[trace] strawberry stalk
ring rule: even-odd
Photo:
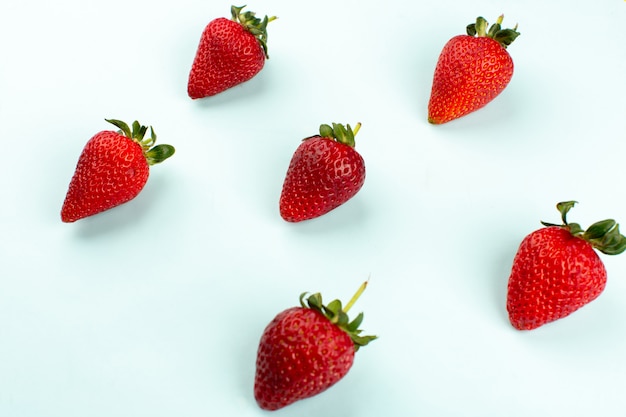
[[[577,223],[569,223],[566,218],[569,211],[578,202],[574,201],[566,201],[557,204],[557,209],[561,214],[562,225],[560,225],[544,222],[540,222],[547,227],[561,227],[565,228],[574,236],[576,236],[590,243],[594,248],[607,255],[616,255],[626,251],[626,237],[621,234],[619,230],[619,225],[614,219],[608,219],[593,223],[586,231]]]
[[[332,301],[327,305],[323,305],[321,293],[317,293],[310,295],[306,300],[306,304],[304,299],[308,293],[302,293],[300,297],[300,303],[303,308],[309,308],[320,312],[334,324],[344,331],[349,335],[355,346],[355,350],[367,345],[370,341],[375,340],[378,336],[361,336],[362,330],[359,329],[364,317],[363,313],[359,313],[355,319],[351,321],[347,313],[362,294],[366,288],[368,282],[366,280],[359,288],[345,307],[342,307],[341,301],[337,299]]]
[[[360,297],[367,287],[368,281],[365,281],[359,288],[357,291],[346,305],[343,310],[346,314]]]
[[[490,28],[488,22],[482,17],[478,17],[475,23],[468,25],[466,29],[469,36],[486,37],[493,39],[506,49],[520,34],[517,30],[518,25],[516,24],[513,29],[502,29],[502,23],[504,16],[500,15],[495,23]]]
[[[120,133],[129,138],[140,145],[147,162],[151,166],[163,162],[174,154],[175,150],[173,146],[164,144],[153,146],[155,144],[157,137],[152,126],[149,127],[150,131],[150,137],[146,138],[145,137],[148,127],[141,125],[138,121],[134,121],[132,125],[132,130],[125,122],[115,119],[104,119],[118,128]]]
[[[242,6],[238,7],[233,5],[231,9],[232,20],[239,23],[247,30],[254,35],[261,45],[264,51],[265,57],[269,59],[267,43],[267,27],[268,23],[276,19],[276,16],[269,17],[266,15],[262,20],[256,17],[255,12],[247,11],[242,14],[242,10],[247,6]]]

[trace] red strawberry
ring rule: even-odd
[[[296,150],[289,165],[284,182],[279,204],[281,216],[288,222],[297,222],[318,217],[334,209],[349,200],[361,189],[365,180],[365,168],[363,159],[354,148],[355,144],[354,138],[360,127],[360,123],[356,125],[353,132],[352,127],[333,123],[333,127],[326,125],[320,126],[320,135],[313,136],[305,139]]]
[[[208,24],[203,32],[189,76],[188,87],[188,93],[192,100],[214,95],[253,78],[263,68],[267,54],[267,24],[277,18],[265,16],[263,20],[256,18],[254,12],[240,13],[245,6],[239,7],[231,6],[232,21],[222,17],[215,19]]]
[[[563,225],[556,225],[542,222],[546,227],[529,234],[522,242],[514,259],[508,285],[507,308],[511,324],[519,330],[530,330],[567,316],[598,297],[605,288],[607,274],[604,266],[594,248],[608,255],[620,254],[626,249],[626,238],[620,234],[618,224],[610,219],[594,223],[585,232],[577,223],[567,223],[566,213],[575,205],[574,201],[558,203],[557,207],[561,214]]]
[[[347,312],[365,289],[367,281],[360,288],[344,309],[339,300],[335,300],[324,307],[320,293],[312,294],[304,304],[305,293],[300,296],[301,307],[293,307],[278,314],[265,329],[261,338],[257,355],[254,394],[257,402],[262,409],[277,410],[299,400],[314,396],[326,390],[343,378],[349,371],[353,363],[355,352],[376,338],[375,336],[361,336],[359,328],[363,318],[362,312],[350,323]]]
[[[482,108],[503,91],[512,78],[514,66],[512,59],[506,49],[519,35],[516,29],[501,29],[502,15],[487,33],[488,22],[480,16],[475,23],[467,27],[467,34],[454,37],[444,46],[435,69],[431,94],[428,109],[428,121],[434,124],[442,124]]]
[[[106,120],[120,129],[120,131],[103,131],[98,133],[88,141],[80,156],[61,211],[62,222],[72,222],[104,211],[124,203],[136,197],[146,184],[149,174],[149,166],[163,161],[173,155],[175,149],[169,145],[159,145],[152,147],[157,139],[154,130],[150,126],[151,138],[143,139],[148,128],[135,121],[132,126],[132,132],[126,123],[118,120]]]

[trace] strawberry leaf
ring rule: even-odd
[[[619,229],[619,225],[615,224],[615,227],[611,228],[602,238],[592,242],[595,248],[599,250],[603,253],[609,255],[615,255],[623,253],[626,249],[626,238],[620,233]]]
[[[341,311],[339,311],[334,321],[333,322],[341,328],[345,330],[346,330],[349,323],[349,317],[345,312]]]
[[[584,232],[583,237],[586,240],[593,240],[601,238],[605,236],[612,229],[616,226],[615,220],[609,219],[600,221],[593,224]]]
[[[333,317],[338,315],[340,313],[342,308],[341,301],[337,300],[334,300],[327,305],[325,309],[331,313]]]
[[[149,165],[154,165],[160,163],[164,161],[170,157],[176,152],[173,146],[165,144],[161,144],[156,146],[155,146],[145,153],[146,158]]]
[[[470,24],[466,27],[466,31],[469,36],[486,37],[493,39],[499,43],[502,47],[507,48],[520,34],[517,30],[517,25],[512,29],[502,29],[502,22],[504,17],[502,14],[490,28],[488,22],[482,17],[478,17],[475,23]]]
[[[334,132],[332,127],[326,124],[322,124],[319,129],[320,135],[321,136],[323,137],[334,138]]]
[[[367,336],[351,335],[352,340],[355,345],[355,350],[359,351],[358,350],[360,347],[365,346],[378,337],[374,336]]]
[[[141,134],[142,130],[144,134],[147,129],[138,122],[138,121],[134,121],[132,125],[132,137],[141,140],[144,138]]]
[[[491,38],[495,38],[496,34],[501,31],[501,24],[498,22],[497,22],[491,26],[488,31],[487,36]]]
[[[469,36],[473,37],[477,35],[476,27],[475,23],[474,23],[467,25],[466,32]]]
[[[125,136],[127,137],[132,138],[132,134],[130,129],[128,125],[124,122],[119,120],[113,119],[106,119],[104,120],[112,124],[120,129],[121,133]]]
[[[267,27],[268,23],[278,18],[275,16],[270,17],[266,16],[262,19],[257,18],[255,13],[250,11],[242,12],[242,11],[245,6],[238,7],[233,5],[231,8],[231,12],[232,20],[240,24],[256,38],[264,51],[265,57],[269,59],[267,43]]]
[[[323,306],[321,294],[319,293],[312,294],[308,299],[307,297],[307,304],[304,303],[304,298],[308,293],[304,292],[306,293],[301,294],[300,298],[300,302],[303,307],[307,307],[308,303],[308,307],[314,309],[318,311],[323,312],[324,306]]]
[[[360,129],[361,123],[357,123],[354,129],[348,124],[345,126],[341,124],[336,123],[332,123],[332,127],[327,124],[322,124],[319,129],[320,136],[327,138],[332,139],[340,143],[347,145],[351,147],[355,147],[355,137]]]
[[[359,313],[359,314],[353,321],[349,323],[348,328],[347,326],[348,330],[354,333],[360,333],[359,328],[362,322],[364,317],[364,313]]]
[[[573,236],[578,236],[590,243],[594,248],[607,255],[616,255],[626,251],[626,237],[621,234],[619,230],[619,225],[615,220],[611,219],[602,220],[592,224],[586,231],[577,223],[568,223],[567,218],[568,211],[578,202],[574,201],[566,201],[557,204],[557,210],[561,213],[562,225],[558,225],[550,223],[542,222],[543,226],[554,226],[567,228]]]
[[[577,223],[571,223],[566,226],[569,230],[571,234],[576,236],[581,234],[584,233],[584,229]]]
[[[471,24],[467,26],[466,30],[468,35],[482,37],[486,36],[488,25],[487,20],[480,16],[476,20],[476,22]]]
[[[506,48],[521,34],[514,29],[506,29],[500,30],[493,36],[494,41],[495,40]]]
[[[358,329],[363,320],[363,313],[359,313],[355,319],[350,322],[347,312],[349,309],[364,290],[367,283],[366,281],[359,289],[347,305],[343,308],[340,300],[333,300],[328,305],[324,305],[322,301],[322,297],[320,293],[316,293],[311,295],[307,298],[305,303],[306,292],[300,295],[300,305],[305,308],[310,308],[323,314],[330,321],[349,335],[355,346],[355,351],[361,346],[365,346],[371,341],[377,338],[376,336],[361,336],[362,330]]]
[[[136,134],[137,134],[137,139],[142,140],[145,136],[146,131],[147,133],[148,128],[145,126],[140,126],[139,129]]]
[[[561,214],[561,218],[564,225],[568,225],[566,218],[567,214],[571,208],[573,208],[577,202],[575,201],[568,201],[566,202],[561,202],[557,204],[557,208],[558,210]]]
[[[119,133],[131,139],[142,147],[143,153],[149,165],[153,165],[162,162],[172,156],[175,152],[175,148],[170,145],[158,145],[153,147],[156,141],[157,136],[152,126],[149,127],[150,131],[150,137],[146,138],[144,137],[148,130],[148,127],[140,124],[137,120],[132,123],[132,130],[125,122],[114,119],[104,119],[119,129]]]

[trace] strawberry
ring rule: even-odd
[[[192,99],[196,99],[214,95],[249,80],[261,71],[265,63],[265,58],[269,58],[267,50],[267,24],[277,17],[260,19],[255,17],[255,13],[249,11],[241,13],[245,6],[239,7],[231,6],[232,20],[221,18],[214,19],[206,26],[202,34],[188,80],[188,94]]]
[[[343,309],[340,300],[335,300],[325,306],[319,293],[313,294],[304,302],[305,293],[300,296],[300,307],[289,308],[280,313],[268,324],[261,337],[257,355],[254,394],[258,405],[264,410],[277,410],[297,401],[314,396],[326,390],[343,378],[351,368],[357,350],[376,338],[375,336],[361,336],[358,328],[363,320],[362,312],[350,323],[347,312],[365,289],[366,281]]]
[[[148,128],[135,121],[132,126],[132,132],[127,124],[120,120],[106,120],[121,130],[117,131],[101,131],[89,140],[81,153],[61,210],[62,222],[72,222],[104,211],[124,203],[136,197],[146,184],[149,174],[149,166],[163,161],[173,155],[175,149],[169,145],[159,145],[152,147],[157,139],[154,130],[150,126],[151,138],[143,139]]]
[[[626,237],[620,234],[618,225],[614,220],[609,219],[595,223],[584,232],[579,224],[567,222],[566,215],[576,202],[560,202],[557,207],[561,214],[563,225],[558,225],[542,222],[545,227],[529,234],[522,242],[514,259],[508,284],[507,307],[511,324],[518,330],[531,330],[548,323],[565,317],[597,298],[605,288],[607,277],[606,268],[594,248],[607,255],[616,255],[626,250]]]
[[[520,34],[517,30],[517,25],[512,29],[501,29],[503,16],[500,16],[495,24],[487,31],[488,23],[484,18],[478,17],[476,23],[467,26],[467,35],[458,35],[449,40],[442,50],[435,69],[430,100],[428,106],[428,122],[435,124],[442,124],[480,109],[491,101],[504,90],[513,76],[513,61],[506,49]]]
[[[294,153],[286,174],[279,203],[280,213],[284,220],[291,222],[297,222],[318,217],[325,214],[348,201],[361,189],[365,180],[365,168],[363,158],[354,148],[355,144],[354,138],[360,127],[360,123],[356,125],[354,131],[351,127],[333,123],[332,127],[328,125],[321,125],[320,134],[304,139]]]

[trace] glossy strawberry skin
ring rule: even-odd
[[[279,313],[266,328],[261,338],[257,356],[254,389],[255,399],[261,408],[267,410],[277,410],[299,400],[311,397],[324,391],[342,379],[349,371],[354,361],[355,347],[349,335],[332,323],[320,312],[308,308],[294,307]]]
[[[363,186],[365,179],[365,167],[363,157],[352,147],[325,137],[313,136],[304,140],[296,150],[289,165],[283,186],[279,204],[280,214],[286,221],[297,222],[318,217],[325,214],[343,204],[354,196]]]
[[[264,65],[266,57],[263,49],[254,35],[243,27],[240,23],[224,18],[217,18],[209,23],[203,32],[190,73],[188,83],[188,94],[192,99],[196,99],[215,95],[250,79],[260,72]]]
[[[435,69],[430,100],[428,106],[428,118],[430,123],[441,124],[466,115],[483,107],[490,102],[504,90],[512,78],[514,70],[513,60],[503,46],[493,39],[486,37],[475,37],[467,35],[459,35],[452,38],[444,47],[441,53]]]
[[[598,297],[606,286],[607,275],[605,267],[591,244],[579,237],[573,236],[566,227],[553,226],[534,231],[523,240],[515,257],[508,285],[507,308],[511,325],[520,330],[530,330],[567,316]]]
[[[79,158],[74,175],[71,180],[61,212],[62,222],[72,222],[104,211],[129,201],[137,196],[146,184],[149,174],[149,167],[140,145],[131,139],[119,133],[112,131],[102,131],[94,136],[88,141]]]

